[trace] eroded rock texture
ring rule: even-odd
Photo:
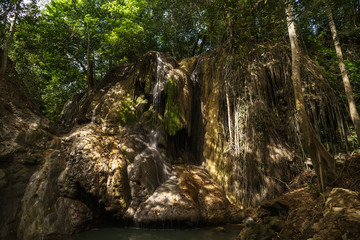
[[[29,184],[25,177],[17,196],[23,199],[12,212],[13,220],[18,210],[17,237],[21,239],[48,238],[55,235],[69,235],[86,229],[93,224],[110,220],[120,222],[125,220],[148,226],[176,223],[193,226],[201,223],[211,225],[242,221],[243,213],[232,203],[254,205],[265,199],[271,199],[283,193],[294,175],[298,174],[297,167],[301,158],[301,146],[292,99],[292,88],[288,84],[290,64],[287,52],[278,46],[245,61],[226,48],[214,50],[197,57],[185,59],[179,63],[167,54],[155,52],[146,53],[137,63],[120,66],[109,71],[94,92],[80,94],[66,103],[62,113],[62,124],[72,130],[55,139],[39,124],[33,129],[28,125],[29,132],[21,131],[8,141],[10,145],[17,141],[23,148],[13,145],[14,152],[26,149],[40,149],[36,152],[27,153],[28,158],[19,158],[18,162],[27,161],[22,166],[41,166],[32,176]],[[340,105],[322,95],[317,99],[336,115]],[[327,96],[335,96],[324,81],[320,90],[307,85],[308,98],[312,97],[311,92],[326,92]],[[10,183],[9,171],[0,169],[0,186],[5,187]],[[14,115],[10,107],[4,105],[3,109]],[[29,171],[24,174],[28,179],[33,172]],[[317,120],[328,123],[320,115]],[[6,152],[5,159],[11,154]],[[313,116],[317,115],[314,107]]]
[[[79,95],[66,105],[63,112],[63,123],[73,128],[70,132],[59,138],[61,148],[49,154],[42,166],[32,177],[22,200],[18,238],[25,239],[47,238],[56,235],[69,235],[87,229],[92,223],[111,220],[121,222],[125,219],[140,224],[149,226],[169,223],[182,225],[215,224],[228,222],[227,215],[231,206],[224,193],[203,167],[177,165],[176,171],[172,164],[191,163],[195,158],[191,152],[193,86],[189,74],[168,55],[152,52],[145,55],[137,64],[120,68],[116,71],[110,72],[98,90],[91,95]],[[194,187],[189,194],[185,185],[193,180]],[[185,169],[192,169],[189,173],[185,173]]]
[[[13,239],[16,235],[16,223],[18,219],[17,213],[20,208],[23,195],[26,187],[32,174],[36,171],[37,167],[43,163],[47,153],[45,150],[51,148],[56,148],[57,143],[49,132],[49,122],[46,118],[42,117],[35,102],[23,91],[24,87],[23,83],[18,79],[11,63],[9,67],[10,75],[7,81],[0,81],[0,239]]]

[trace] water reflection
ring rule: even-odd
[[[125,240],[197,240],[201,239],[212,240],[234,240],[239,232],[238,230],[234,229],[228,230],[224,232],[218,230],[214,228],[210,229],[206,228],[179,230],[162,230],[130,228],[105,228],[107,229],[93,230],[89,231],[73,237],[65,238],[63,240]]]

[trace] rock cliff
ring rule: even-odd
[[[43,164],[48,153],[47,149],[53,148],[58,144],[49,131],[49,121],[39,113],[38,106],[28,95],[24,90],[24,85],[17,76],[10,61],[9,70],[9,78],[5,81],[0,81],[0,181],[0,239],[11,239],[16,237],[16,223],[18,219],[17,214],[20,208],[25,189],[29,182],[31,176],[41,164]]]
[[[62,125],[70,130],[60,136],[51,136],[45,119],[27,109],[22,109],[19,113],[2,99],[1,110],[10,117],[1,119],[3,128],[1,152],[0,186],[6,197],[1,199],[12,208],[1,213],[7,220],[2,222],[2,234],[20,239],[35,239],[74,234],[101,222],[114,221],[121,223],[128,221],[144,226],[210,225],[241,222],[244,213],[236,205],[253,205],[280,195],[288,188],[288,184],[301,170],[302,151],[294,108],[290,78],[290,64],[288,53],[280,46],[273,46],[245,59],[226,47],[178,62],[166,53],[149,52],[135,63],[112,68],[93,92],[81,94],[66,102],[61,117]],[[307,84],[308,103],[312,96],[312,91],[327,91],[327,95],[320,95],[318,99],[335,116],[339,111],[340,105],[324,81],[320,89]],[[316,107],[312,112],[315,120],[321,122],[323,115],[318,115]],[[318,74],[313,64],[309,63],[308,69],[313,69],[311,78]],[[16,185],[18,190],[8,190]],[[330,127],[342,128],[335,124]]]

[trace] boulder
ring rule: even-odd
[[[58,179],[58,184],[59,190],[62,196],[81,200],[87,202],[94,207],[100,209],[91,209],[95,211],[105,211],[109,212],[111,216],[121,218],[128,205],[130,195],[128,181],[126,172],[127,164],[126,160],[120,152],[120,143],[118,139],[113,136],[104,135],[98,127],[92,124],[88,124],[76,130],[64,139],[64,144],[67,145],[67,159],[65,168],[60,175]]]
[[[199,210],[201,215],[201,219],[205,224],[214,225],[231,222],[233,223],[239,222],[243,219],[240,209],[230,204],[224,192],[219,185],[215,183],[208,172],[202,166],[188,165],[177,165],[175,170],[179,178],[179,184],[182,191],[192,200]]]
[[[140,204],[134,215],[134,221],[138,223],[147,224],[158,224],[171,223],[176,226],[176,223],[183,224],[190,226],[196,225],[200,220],[201,217],[199,209],[197,209],[191,199],[186,195],[182,191],[179,186],[178,179],[175,175],[170,177],[167,181],[157,188],[155,192],[144,202]]]
[[[128,166],[128,175],[131,191],[132,200],[130,206],[127,211],[126,217],[133,217],[139,204],[144,201],[151,196],[160,185],[167,181],[170,176],[171,172],[171,166],[166,162],[157,148],[152,147],[148,146],[145,150],[135,157],[134,162]]]
[[[241,230],[241,231],[237,239],[242,240],[270,240],[275,236],[275,232],[269,228],[262,224],[258,223],[251,223],[247,225]]]
[[[22,208],[20,213],[21,217],[17,234],[18,239],[33,239],[48,238],[54,235],[64,235],[73,234],[87,228],[87,224],[92,218],[92,214],[89,208],[82,202],[72,199],[61,197],[56,184],[58,178],[61,172],[65,167],[65,160],[63,154],[59,151],[55,151],[47,157],[44,165],[38,171],[33,174],[27,187],[22,202]]]

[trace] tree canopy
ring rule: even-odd
[[[31,93],[41,104],[43,112],[55,122],[65,101],[75,94],[86,91],[91,91],[101,80],[109,69],[123,63],[134,62],[140,56],[150,50],[167,52],[178,59],[194,56],[227,43],[235,49],[242,45],[250,55],[254,46],[266,43],[274,44],[288,41],[288,35],[283,1],[260,0],[114,0],[61,0],[39,1],[6,0],[0,2],[0,43],[3,50],[10,35],[11,23],[17,14],[17,25],[14,31],[14,36],[9,47],[9,59],[16,63],[16,69]],[[299,39],[299,43],[304,52],[315,59],[320,66],[327,70],[329,82],[338,89],[342,89],[340,72],[337,66],[337,60],[328,23],[325,6],[321,0],[311,1],[303,0],[292,3]],[[354,91],[355,101],[359,105],[360,83],[360,63],[359,59],[360,39],[360,1],[352,0],[345,1],[333,0],[330,5],[343,49],[345,62]]]

